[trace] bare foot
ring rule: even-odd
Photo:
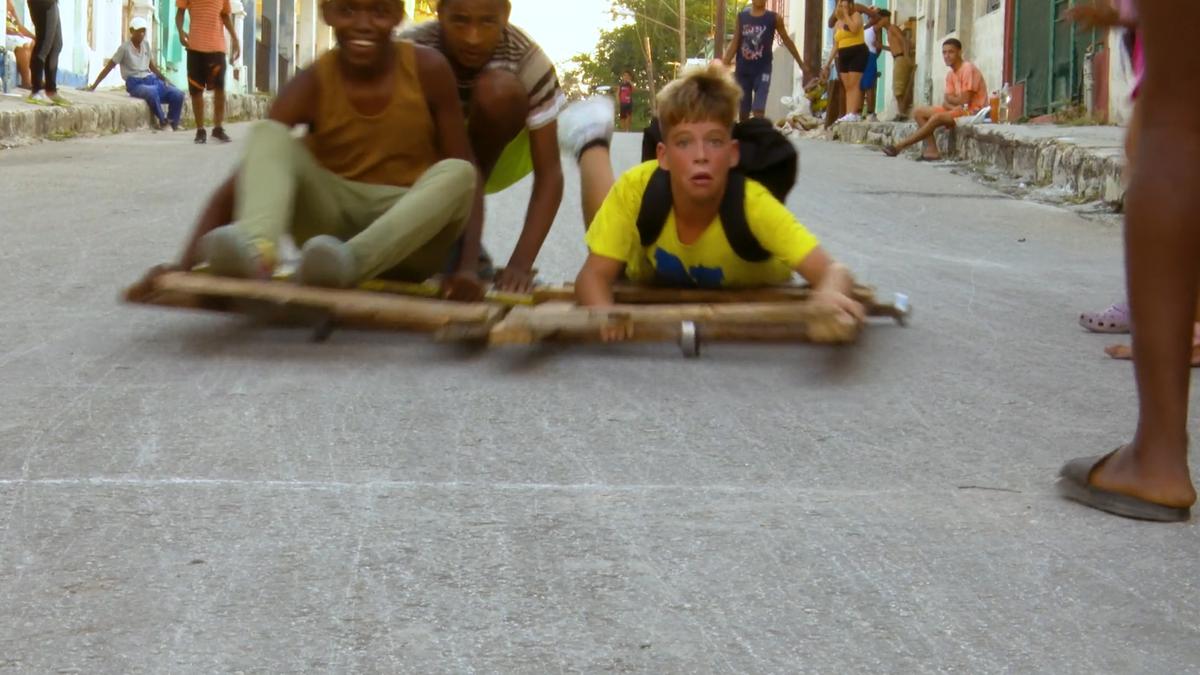
[[[1120,449],[1096,467],[1089,480],[1090,484],[1100,489],[1131,496],[1160,505],[1178,508],[1189,508],[1196,502],[1196,491],[1190,480],[1190,474],[1186,461],[1186,449],[1155,453],[1139,452],[1130,444]],[[1162,456],[1182,458],[1182,464],[1163,460]]]
[[[1133,360],[1132,350],[1129,345],[1119,344],[1105,347],[1105,353],[1114,359],[1121,360]],[[1200,322],[1195,324],[1192,350],[1191,363],[1191,367],[1200,367]]]

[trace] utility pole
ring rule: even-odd
[[[679,0],[679,70],[681,73],[687,61],[686,40],[686,0]]]
[[[715,21],[714,48],[714,56],[718,59],[722,59],[725,51],[726,16],[726,0],[716,0]]]
[[[650,38],[648,35],[644,37],[643,45],[645,54],[647,61],[648,85],[650,96],[651,113],[656,115],[656,79]]]

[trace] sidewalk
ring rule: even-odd
[[[74,89],[59,89],[74,105],[69,108],[33,105],[25,102],[26,90],[17,90],[0,96],[0,149],[47,140],[60,140],[77,136],[114,134],[148,128],[151,118],[146,102],[129,96],[121,89],[110,88],[91,92]],[[226,118],[229,122],[263,118],[270,103],[268,97],[227,94]],[[185,102],[183,124],[192,124],[191,100]],[[206,108],[211,119],[211,98],[207,96]]]
[[[977,124],[957,127],[953,133],[938,132],[939,147],[945,159],[969,163],[977,168],[997,170],[1013,179],[1041,187],[1052,187],[1064,192],[1067,200],[1079,202],[1100,201],[1113,206],[1121,205],[1125,188],[1122,178],[1124,166],[1124,127],[1111,126],[1009,125]],[[826,139],[852,143],[880,145],[897,142],[916,130],[915,122],[841,123],[823,134]],[[916,159],[920,150],[919,146],[909,150],[906,156]]]

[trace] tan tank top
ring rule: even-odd
[[[314,127],[306,137],[306,144],[319,163],[329,170],[347,179],[359,182],[409,187],[439,159],[435,138],[435,127],[419,78],[414,45],[408,42],[395,42],[396,61],[395,86],[390,103],[378,115],[366,116],[356,110],[346,95],[338,69],[336,49],[322,55],[315,67],[319,85],[319,101]]]

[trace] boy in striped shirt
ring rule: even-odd
[[[494,286],[502,291],[525,292],[533,288],[532,266],[556,216],[564,188],[557,136],[557,116],[566,102],[553,64],[537,43],[508,21],[511,8],[510,0],[438,0],[438,19],[413,26],[402,32],[399,38],[441,51],[452,66],[468,127],[468,134],[477,163],[486,178],[488,194],[500,192],[533,173],[533,185],[523,229],[505,268],[495,277]]]
[[[240,44],[232,22],[229,0],[177,0],[176,24],[182,45],[187,49],[187,66],[188,86],[197,128],[195,143],[200,144],[206,143],[205,115],[203,94],[205,90],[213,91],[213,138],[222,142],[231,141],[222,126],[225,106],[225,96],[224,85],[227,61],[224,32],[228,30],[232,45],[232,60],[236,60],[240,54]],[[190,17],[188,27],[185,31],[185,13]]]

